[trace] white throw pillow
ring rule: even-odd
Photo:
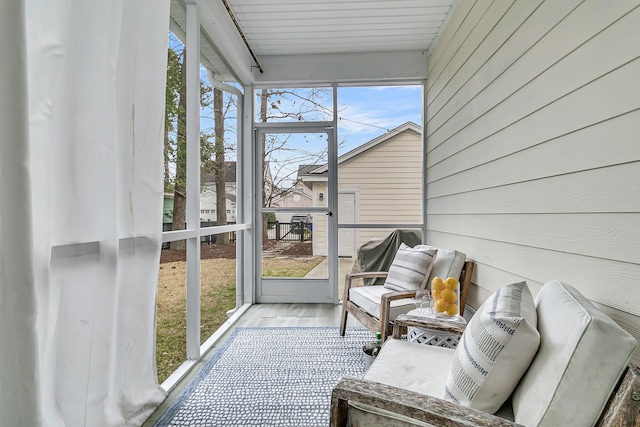
[[[502,287],[486,300],[472,318],[467,326],[454,355],[445,391],[444,399],[489,413],[495,413],[511,394],[528,368],[539,347],[540,336],[537,330],[537,316],[534,300],[525,281]]]
[[[437,249],[436,259],[433,262],[433,267],[429,277],[426,283],[430,284],[434,277],[440,277],[444,279],[452,277],[459,279],[466,260],[466,254],[456,250],[427,246],[428,248]]]
[[[423,288],[429,276],[437,250],[433,248],[423,245],[419,245],[412,248],[402,243],[399,248],[389,269],[388,275],[385,282],[384,287],[396,291],[410,291]]]

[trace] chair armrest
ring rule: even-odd
[[[515,423],[484,412],[430,396],[383,384],[365,380],[352,378],[344,378],[333,388],[331,402],[330,427],[342,427],[347,425],[347,407],[349,402],[359,403],[402,415],[435,426],[463,427],[478,426],[514,427],[520,425]]]
[[[459,323],[448,320],[443,320],[436,317],[415,316],[403,314],[398,316],[394,322],[393,337],[399,339],[402,333],[401,328],[413,327],[449,333],[449,334],[462,335],[466,327],[467,326]]]
[[[411,291],[395,291],[386,293],[382,295],[382,300],[383,304],[396,300],[412,298],[415,298],[416,292],[415,290]]]
[[[345,278],[345,297],[348,297],[348,291],[352,286],[352,279],[379,278],[386,278],[389,272],[380,271],[382,272],[368,272],[348,273]]]
[[[378,272],[364,272],[350,273],[346,275],[346,279],[349,281],[353,279],[363,278],[386,278],[388,274],[388,272],[382,271]]]
[[[390,320],[391,302],[395,300],[406,299],[415,297],[416,291],[414,290],[412,291],[394,291],[383,294],[381,298],[380,311],[380,328],[382,335],[382,339],[384,343],[387,337],[391,332],[390,325]]]
[[[386,278],[389,272],[380,271],[382,272],[366,272],[348,273],[345,277],[345,285],[343,297],[343,301],[348,301],[349,297],[349,291],[352,286],[352,279],[377,278]]]

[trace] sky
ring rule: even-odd
[[[339,154],[349,151],[376,137],[409,121],[421,125],[421,86],[387,86],[385,87],[351,87],[339,88],[338,92],[339,114],[339,140],[345,142],[341,148]]]

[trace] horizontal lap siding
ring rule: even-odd
[[[421,135],[412,131],[406,131],[391,139],[382,143],[339,165],[338,174],[339,188],[357,189],[358,207],[356,222],[361,223],[419,223],[421,219],[422,176],[421,167]]]
[[[629,1],[498,1],[462,1],[430,54],[426,101],[427,167],[427,239],[432,244],[460,249],[478,262],[470,304],[477,307],[492,291],[515,280],[526,279],[535,294],[548,279],[560,279],[576,287],[640,340],[640,140],[640,30],[640,1]]]
[[[338,170],[339,187],[345,189],[357,189],[357,201],[356,222],[361,224],[368,223],[384,224],[389,223],[420,223],[422,208],[422,135],[411,130],[406,131],[340,164]],[[391,230],[361,230],[356,231],[357,241],[355,245],[359,246],[371,239],[389,234]]]

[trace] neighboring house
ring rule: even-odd
[[[171,223],[173,216],[173,209],[174,193],[165,193],[163,201],[163,223]]]
[[[201,220],[206,221],[217,221],[216,182],[217,171],[211,171],[202,174],[201,178],[202,184],[201,188],[200,213]],[[237,189],[236,176],[237,178],[236,166],[236,162],[225,162],[225,182],[226,204],[225,208],[226,212],[227,222],[236,222],[236,207],[237,203],[236,199]]]
[[[298,169],[298,178],[295,183],[291,188],[282,191],[282,193],[272,201],[272,206],[281,208],[302,207],[313,207],[313,195],[312,190],[308,185],[303,182],[302,177],[311,170],[316,169],[318,165],[300,165]],[[295,213],[287,212],[285,213],[281,212],[276,214],[276,221],[286,223],[290,222],[291,218]]]
[[[340,223],[370,223],[374,224],[389,223],[420,223],[422,211],[422,162],[423,144],[421,128],[412,122],[408,122],[368,142],[338,158],[338,215]],[[352,229],[342,229],[339,233],[339,256],[354,256],[357,248],[369,240],[380,236],[380,230]],[[327,202],[327,166],[323,165],[307,171],[299,179],[311,188],[314,206],[325,206]],[[327,255],[326,216],[318,214],[313,221],[314,239],[314,255]]]
[[[202,173],[201,179],[202,183],[201,187],[200,202],[200,219],[203,221],[216,221],[217,217],[216,186],[216,171]],[[236,162],[225,162],[225,177],[226,209],[227,222],[236,222],[236,193],[237,189],[236,178]],[[163,222],[171,222],[173,214],[173,194],[165,194],[164,198],[163,217]]]

